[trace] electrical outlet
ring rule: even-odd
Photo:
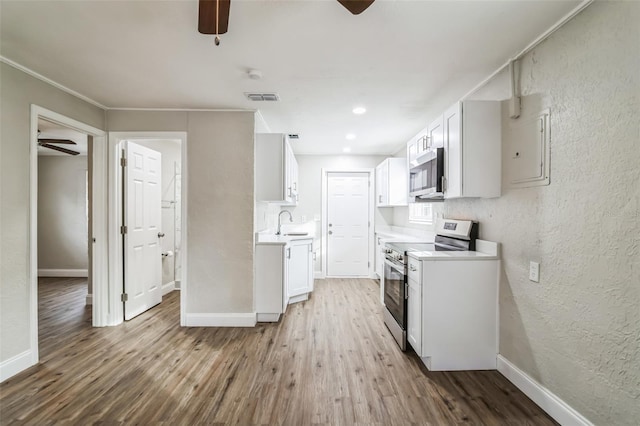
[[[308,220],[307,219],[306,215],[301,215],[301,222],[304,223]]]
[[[530,261],[529,276],[529,280],[533,282],[539,282],[540,264],[537,262]]]

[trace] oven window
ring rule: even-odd
[[[385,263],[384,292],[385,292],[384,297],[386,307],[402,328],[405,329],[405,298],[404,273],[397,270]]]

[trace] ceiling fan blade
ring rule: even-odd
[[[68,154],[73,155],[79,155],[79,152],[71,150],[61,147],[44,143],[39,143],[39,147],[40,146],[51,149]]]
[[[230,0],[199,0],[199,10],[198,31],[203,34],[222,34],[226,33],[228,29],[228,25],[230,5]],[[216,12],[217,8],[220,11],[219,21]],[[218,31],[216,33],[216,22],[218,19]]]
[[[340,4],[341,4],[354,15],[358,15],[367,9],[375,0],[338,0]]]
[[[38,139],[38,142],[41,143],[50,143],[65,144],[69,144],[76,145],[76,142],[66,139],[48,139],[44,138],[46,139]]]

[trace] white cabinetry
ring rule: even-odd
[[[498,338],[497,306],[498,292],[498,260],[427,260],[419,261],[410,256],[409,263],[407,329],[407,339],[428,369],[432,371],[496,369],[496,362]]]
[[[383,238],[380,234],[376,234],[376,247],[375,268],[375,272],[382,281],[384,274],[384,269],[385,249],[385,244]]]
[[[403,206],[407,205],[407,166],[405,158],[387,158],[376,167],[376,206],[380,207]]]
[[[287,244],[286,253],[287,287],[287,291],[290,303],[300,300],[306,300],[309,294],[313,289],[313,264],[312,239],[306,239],[304,240],[294,240]]]
[[[491,198],[501,196],[501,109],[499,101],[459,101],[444,113],[444,136],[446,185],[444,194],[444,198],[477,197]]]
[[[255,256],[256,310],[258,322],[275,322],[279,320],[280,315],[284,313],[288,304],[308,299],[309,293],[313,291],[313,256],[312,245],[313,239],[299,239],[279,244],[256,244]]]
[[[297,205],[298,195],[298,165],[288,140],[288,136],[284,134],[264,134],[256,134],[255,148],[256,178],[256,200],[285,205]]]
[[[413,258],[409,258],[408,267],[408,283],[407,318],[407,341],[414,349],[418,355],[421,355],[422,349],[422,301],[421,270],[421,262]]]

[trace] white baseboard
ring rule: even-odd
[[[325,278],[321,271],[314,271],[314,279],[325,279]]]
[[[185,326],[194,327],[255,327],[256,323],[256,313],[186,313]]]
[[[38,277],[88,277],[88,269],[38,269]]]
[[[86,305],[91,305],[93,304],[92,299],[92,294],[88,294],[86,297]]]
[[[8,379],[29,367],[33,365],[38,361],[33,360],[33,355],[31,350],[27,350],[0,363],[0,382],[3,382]]]
[[[167,294],[175,289],[175,281],[172,281],[168,283],[162,285],[162,294],[163,296]]]
[[[570,426],[574,425],[587,426],[593,426],[593,424],[552,392],[529,376],[501,355],[497,355],[497,370],[503,375],[548,414],[563,426]]]

